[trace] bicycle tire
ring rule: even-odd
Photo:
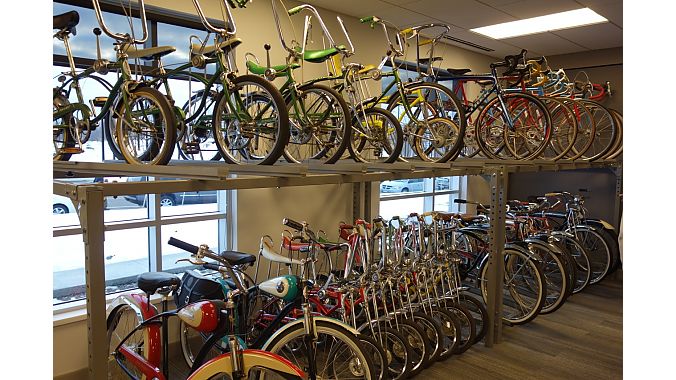
[[[285,103],[278,89],[265,79],[255,75],[241,75],[232,80],[233,88],[229,89],[226,97],[226,90],[220,92],[216,99],[216,104],[212,122],[213,134],[223,160],[232,164],[247,164],[273,165],[281,156],[285,146],[289,140],[289,118]],[[230,108],[230,102],[237,102],[237,106],[244,107],[234,112]],[[267,145],[260,150],[260,146],[271,140],[271,145]],[[252,110],[258,113],[255,117],[249,114]],[[249,86],[259,88],[252,92]],[[241,120],[242,115],[247,115],[247,119]],[[249,130],[242,129],[247,123]],[[265,126],[258,125],[265,122]]]
[[[558,254],[548,247],[546,243],[542,242],[534,241],[536,239],[529,239],[527,249],[537,257],[542,264],[543,273],[546,284],[546,292],[545,301],[541,309],[540,314],[547,314],[556,311],[564,304],[570,293],[569,280],[569,276],[563,261]]]
[[[371,336],[364,334],[360,334],[356,336],[360,342],[365,350],[367,351],[368,355],[374,359],[373,362],[375,372],[377,375],[377,379],[384,380],[389,378],[387,371],[387,355],[381,345]]]
[[[75,147],[75,142],[70,132],[70,128],[66,129],[61,128],[53,129],[53,144],[54,146],[53,161],[68,161],[72,155],[71,153],[59,153],[60,150],[64,148],[70,148]],[[53,111],[56,111],[60,108],[68,106],[70,103],[68,99],[61,93],[57,93],[53,98]],[[60,125],[71,123],[72,113],[67,113],[61,117],[53,119],[54,125],[60,120]]]
[[[526,122],[516,123],[524,118],[519,117],[515,119],[515,131],[511,131],[508,127],[503,129],[505,142],[505,145],[511,156],[518,160],[529,160],[537,158],[547,147],[551,139],[552,129],[552,125],[551,116],[545,104],[538,98],[529,94],[523,93],[508,94],[505,98],[506,103],[513,98],[523,98],[522,101],[509,104],[508,107],[512,107],[510,114],[518,110],[518,116],[525,115]],[[522,104],[531,103],[524,109],[518,109],[518,103],[524,103]],[[528,124],[531,122],[535,124]]]
[[[411,348],[406,344],[406,340],[400,332],[391,328],[385,324],[381,323],[373,326],[372,331],[368,330],[370,334],[373,334],[373,338],[379,343],[386,355],[387,361],[387,378],[394,380],[407,379],[412,366],[411,354]]]
[[[443,336],[443,332],[439,323],[430,316],[422,312],[418,311],[412,314],[414,321],[423,328],[430,343],[431,352],[430,353],[430,357],[428,365],[430,365],[439,360],[439,357],[441,353],[441,347]]]
[[[546,294],[546,283],[542,271],[534,258],[529,254],[515,248],[506,247],[504,251],[504,263],[503,300],[503,320],[514,325],[525,324],[536,318],[542,308]],[[488,266],[486,260],[480,271],[480,289],[485,302],[487,302],[487,288],[486,273]],[[520,274],[522,281],[531,281],[525,286],[520,286],[515,281]],[[514,265],[519,265],[519,259],[523,264],[518,268],[514,269]],[[511,309],[516,310],[511,313]]]
[[[577,240],[585,249],[589,258],[591,274],[589,284],[594,284],[603,280],[608,273],[611,263],[611,254],[608,245],[601,235],[594,228],[587,226],[574,226],[571,230]]]
[[[418,123],[411,121],[415,126],[415,135],[413,139],[406,137],[407,129],[409,134],[413,131],[409,125],[405,129],[405,136],[411,146],[421,160],[433,162],[446,162],[457,157],[463,145],[463,140],[467,126],[464,107],[455,94],[445,86],[432,82],[405,84],[405,89],[409,94],[419,90],[421,95],[415,98],[422,98],[424,106],[416,105]],[[422,147],[424,139],[420,131],[429,128],[428,122],[440,118],[446,120],[447,127],[436,130],[442,132],[438,137],[433,130],[428,130],[432,135],[430,146]],[[388,101],[388,111],[393,111],[401,101],[400,93],[396,92]],[[433,90],[438,96],[430,95]],[[430,155],[435,151],[437,155]],[[422,122],[424,125],[416,125]],[[396,119],[400,118],[395,114]]]
[[[463,305],[455,301],[451,302],[447,302],[445,310],[455,315],[458,319],[460,323],[460,341],[454,352],[456,354],[460,354],[466,351],[474,344],[476,337],[476,324],[474,318],[469,310]]]
[[[138,87],[130,91],[126,104],[121,100],[121,110],[116,123],[116,133],[118,146],[126,162],[134,164],[161,165],[166,165],[171,158],[176,142],[176,122],[172,107],[165,96],[155,89],[148,87]],[[150,138],[146,143],[140,142],[143,137]],[[139,104],[139,108],[135,108],[135,104]]]
[[[589,260],[586,250],[576,239],[565,234],[555,234],[560,239],[574,261],[576,274],[575,278],[575,282],[572,293],[575,294],[583,290],[589,283],[591,275]]]
[[[121,340],[125,337],[142,322],[141,318],[131,306],[126,304],[122,304],[109,313],[107,317],[107,334],[109,347],[108,368],[108,378],[115,379],[127,378],[130,376],[120,367],[125,365],[125,369],[140,379],[143,373],[131,363],[127,364],[126,356],[113,354]],[[142,329],[135,332],[127,339],[125,344],[128,348],[147,360],[150,354],[148,350],[152,347],[149,341],[147,334]],[[121,331],[117,330],[121,327]]]
[[[443,334],[442,348],[439,356],[439,360],[446,360],[457,351],[457,347],[460,343],[461,324],[456,315],[438,307],[433,307],[429,310],[428,314],[440,324]]]
[[[539,99],[546,105],[550,113],[552,120],[552,136],[549,143],[541,155],[543,159],[554,161],[564,158],[573,146],[578,132],[577,122],[573,111],[563,102],[557,98],[549,97],[540,97]]]
[[[398,321],[397,329],[404,337],[409,345],[412,349],[412,367],[409,373],[410,378],[418,374],[425,368],[429,366],[430,352],[431,352],[430,343],[423,328],[414,321],[410,319],[403,319]]]
[[[300,163],[309,160],[319,160],[326,164],[332,164],[339,160],[348,147],[352,136],[350,123],[352,119],[350,109],[341,95],[332,88],[318,84],[307,84],[299,88],[302,100],[290,101],[287,107],[293,108],[293,112],[289,111],[290,120],[290,139],[283,152],[285,159],[292,163]],[[306,126],[306,117],[314,118],[321,122],[321,125]],[[316,109],[322,102],[333,108],[322,111]],[[316,94],[317,98],[310,102],[310,94]],[[317,146],[307,144],[313,141],[318,142]],[[316,123],[315,119],[310,122]],[[323,124],[328,121],[328,125]],[[317,129],[321,134],[317,134]]]
[[[353,117],[351,142],[348,146],[350,154],[355,161],[360,162],[379,162],[390,163],[395,161],[399,158],[403,145],[403,132],[399,121],[388,111],[384,109],[376,107],[372,107],[364,110],[357,109],[356,113]],[[376,122],[376,126],[378,121],[382,124],[377,127],[375,132],[371,132],[371,128],[362,127],[365,123],[368,127],[372,122]],[[367,146],[373,146],[373,154],[364,154],[364,151]],[[381,117],[385,120],[370,120],[370,116]],[[368,121],[360,121],[363,115]],[[383,153],[386,153],[386,157],[382,159]],[[383,122],[387,122],[387,126],[383,126]],[[394,130],[389,131],[390,128]]]
[[[474,343],[480,342],[485,336],[487,332],[485,327],[488,319],[488,312],[484,303],[480,300],[470,295],[466,292],[460,292],[460,302],[471,312],[473,317],[475,321],[476,329],[476,335]]]
[[[618,155],[621,150],[623,143],[623,135],[622,114],[616,110],[611,108],[607,108],[613,117],[616,127],[617,134],[614,142],[610,150],[604,155],[603,159],[609,159],[613,158]]]
[[[587,107],[593,115],[595,122],[595,132],[593,137],[593,141],[590,147],[583,156],[584,160],[593,161],[601,158],[608,153],[614,144],[617,134],[617,129],[614,118],[607,108],[597,102],[586,99],[579,99],[579,101]]]
[[[346,373],[354,378],[372,380],[377,377],[373,365],[372,359],[366,355],[359,342],[357,336],[345,328],[337,324],[322,320],[315,320],[317,335],[323,335],[325,339],[319,338],[323,346],[327,346],[329,341],[331,342],[324,366],[317,364],[318,375],[322,378],[341,379],[338,375]],[[293,352],[298,352],[303,349],[303,338],[306,334],[304,323],[299,323],[285,330],[264,344],[263,349],[282,356],[300,368],[307,368],[307,363],[302,363],[298,361],[304,358],[307,362],[307,357],[301,358]],[[347,348],[349,358],[348,362],[342,366],[337,366],[337,355],[343,352],[338,349]],[[332,342],[339,341],[337,348]],[[317,352],[317,359],[321,354]]]

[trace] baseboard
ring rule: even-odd
[[[88,378],[88,371],[87,367],[82,369],[78,370],[57,376],[54,376],[54,380],[87,380]]]

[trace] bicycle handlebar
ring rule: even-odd
[[[200,5],[198,0],[193,0],[194,5],[197,13],[206,29],[210,31],[221,35],[222,36],[231,36],[236,34],[236,25],[229,6],[227,0],[223,0],[224,6],[226,13],[227,18],[226,22],[226,26],[230,25],[232,29],[231,31],[222,28],[218,28],[214,26],[209,22]]]
[[[289,218],[284,218],[282,222],[282,224],[300,232],[302,232],[304,228],[304,225]]]
[[[105,33],[110,37],[116,40],[121,41],[125,41],[129,43],[137,44],[141,44],[145,42],[148,38],[148,34],[144,0],[137,0],[139,5],[143,38],[139,39],[134,38],[128,34],[113,33],[108,28],[104,22],[99,0],[92,0],[93,7],[95,12],[96,19],[104,33]]]
[[[198,247],[194,245],[173,237],[170,237],[168,244],[186,251],[189,252],[201,260],[201,256],[206,257],[223,264],[221,267],[225,268],[227,273],[240,291],[245,292],[246,290],[239,280],[238,276],[236,276],[232,267],[227,261],[209,249],[205,244]],[[213,264],[201,262],[200,265],[213,265]],[[221,271],[219,268],[215,270]]]
[[[376,16],[368,16],[360,19],[360,23],[370,23],[371,28],[375,28],[375,24],[379,24],[381,25],[386,36],[387,41],[390,48],[395,54],[397,56],[404,56],[404,45],[401,40],[401,32],[397,27],[390,23]],[[386,24],[388,24],[396,30],[397,30],[396,37],[396,41],[399,48],[398,50],[392,42],[389,35]]]
[[[319,21],[321,27],[324,34],[328,38],[329,43],[332,47],[337,48],[337,47],[331,35],[319,13],[312,5],[306,4],[302,4],[291,9],[286,12],[291,16],[297,14],[304,9],[308,10],[311,13],[316,16]]]

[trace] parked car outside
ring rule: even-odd
[[[380,191],[383,193],[410,192],[422,192],[424,189],[424,183],[425,179],[421,178],[416,179],[409,179],[395,180],[385,181],[381,182],[380,187]]]
[[[53,214],[65,214],[72,213],[76,212],[74,205],[69,197],[62,196],[53,194]]]
[[[160,196],[160,206],[171,206],[189,204],[216,203],[217,201],[217,190],[208,190],[206,191],[197,191],[173,193],[162,193]],[[138,195],[127,195],[123,198],[130,202],[142,206],[146,206],[148,203],[148,194],[140,194]],[[127,182],[134,182],[147,181],[148,177],[145,176],[141,177],[129,177]],[[175,180],[178,178],[160,178],[160,180]]]
[[[439,191],[440,190],[450,190],[450,178],[446,177],[439,177],[435,178],[435,190]]]

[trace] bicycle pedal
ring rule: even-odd
[[[187,154],[199,154],[200,152],[200,147],[198,142],[183,142],[182,145],[182,150]]]
[[[83,149],[76,147],[65,147],[67,148],[63,148],[59,149],[59,152],[65,154],[77,154],[82,153],[85,151]]]
[[[104,106],[108,99],[107,97],[95,97],[93,100],[93,102],[94,106],[99,107],[100,107]]]

